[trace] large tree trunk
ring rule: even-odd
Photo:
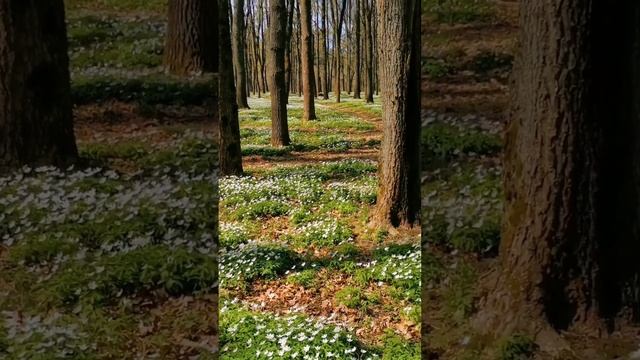
[[[383,122],[383,137],[380,153],[379,176],[379,187],[377,201],[377,221],[389,224],[393,226],[414,225],[418,223],[421,208],[419,143],[421,126],[420,121],[420,89],[419,85],[420,71],[420,0],[408,0],[406,1],[378,1],[380,33],[379,42],[380,73],[382,90]]]
[[[168,25],[164,58],[165,67],[170,72],[177,75],[188,75],[214,71],[215,54],[214,45],[216,37],[215,31],[216,23],[210,20],[215,18],[213,2],[209,0],[169,0]]]
[[[271,97],[271,113],[272,129],[271,140],[272,146],[286,146],[290,144],[290,140],[288,128],[286,103],[288,95],[285,82],[285,75],[284,62],[286,27],[286,9],[284,0],[269,0],[270,10],[269,39],[268,38],[269,49],[268,74]]]
[[[303,120],[312,120],[316,119],[314,103],[313,85],[314,77],[314,68],[313,61],[314,59],[312,37],[311,10],[311,0],[300,0],[301,25],[302,37],[302,56],[301,60],[302,66],[302,75],[304,102],[304,111]]]
[[[239,108],[249,108],[247,100],[247,84],[246,75],[247,73],[245,59],[245,32],[244,9],[244,0],[235,0],[235,8],[236,10],[233,17],[233,53],[236,84],[236,102]]]
[[[632,0],[611,4],[570,1],[524,1],[521,16],[520,52],[514,71],[516,81],[512,102],[512,117],[506,133],[505,178],[506,204],[500,252],[500,268],[487,284],[488,293],[480,303],[481,310],[475,321],[481,327],[499,335],[523,331],[536,336],[543,347],[556,346],[556,331],[586,327],[599,330],[612,330],[616,317],[625,305],[638,312],[639,298],[625,295],[638,292],[640,237],[640,111],[639,3]]]
[[[0,0],[0,170],[18,167],[22,165],[53,165],[64,167],[77,159],[77,152],[73,130],[69,67],[64,5],[62,0],[39,1],[35,0]]]
[[[219,119],[218,118],[219,129],[218,133],[219,139],[219,170],[222,175],[240,175],[243,173],[238,112],[238,107],[236,103],[236,92],[233,75],[232,50],[229,20],[229,10],[228,0],[216,0],[219,5],[219,11],[220,15],[216,22],[219,28],[219,45],[220,49],[219,54],[219,99],[218,103]]]

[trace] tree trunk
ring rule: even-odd
[[[219,27],[219,45],[220,49],[219,54],[219,102],[218,106],[219,116],[219,170],[222,175],[240,175],[243,173],[238,112],[238,107],[236,103],[236,91],[233,78],[232,49],[229,21],[229,9],[228,0],[215,0],[218,1],[220,13],[217,23]]]
[[[236,10],[233,17],[233,62],[235,71],[236,87],[236,102],[239,108],[248,109],[247,96],[246,64],[245,61],[245,39],[244,4],[244,0],[235,0],[235,6]]]
[[[364,23],[366,38],[366,70],[367,76],[366,99],[366,103],[373,103],[374,85],[374,68],[373,64],[374,60],[374,50],[373,24],[372,16],[373,10],[373,6],[370,2],[370,0],[363,0],[365,3],[366,18]]]
[[[521,14],[520,53],[514,69],[515,87],[513,94],[511,122],[507,130],[504,179],[506,202],[500,253],[500,269],[487,283],[488,294],[480,303],[481,310],[475,321],[499,335],[523,331],[537,336],[542,347],[554,346],[558,330],[587,328],[612,331],[616,317],[625,306],[635,311],[636,321],[639,307],[638,288],[640,241],[640,91],[639,23],[640,3],[631,0],[610,5],[594,1],[589,7],[582,1],[525,2]]]
[[[293,28],[294,10],[296,5],[295,0],[288,0],[287,21],[287,27],[285,41],[286,42],[285,47],[285,84],[287,90],[287,94],[291,93],[290,92],[292,80],[292,62],[291,58],[292,50],[292,43],[291,41],[293,32]],[[288,95],[287,97],[287,105],[288,103]]]
[[[360,27],[361,19],[360,21],[361,0],[356,0],[354,16],[353,22],[355,27],[355,66],[353,95],[354,99],[360,99],[361,87],[360,89],[361,77],[361,38]]]
[[[51,165],[65,167],[77,160],[77,151],[73,129],[67,36],[63,0],[42,1],[30,0],[15,1],[11,0],[0,0],[0,171],[27,165]]]
[[[328,56],[327,33],[327,19],[328,15],[327,6],[327,0],[322,0],[322,28],[321,33],[322,33],[323,59],[323,77],[322,81],[323,93],[323,99],[329,99],[329,81]]]
[[[387,223],[393,226],[414,225],[418,223],[421,208],[420,183],[420,103],[420,0],[408,0],[406,1],[378,1],[379,26],[381,30],[379,39],[381,64],[380,69],[382,90],[383,122],[383,139],[380,152],[378,199],[376,213],[378,222]]]
[[[269,86],[271,94],[271,115],[272,127],[271,142],[272,146],[288,146],[290,142],[288,127],[286,102],[287,92],[285,81],[284,56],[285,51],[286,21],[286,9],[284,0],[269,0],[271,18],[269,28],[269,68],[268,70]]]
[[[303,120],[312,120],[316,119],[313,91],[314,68],[313,61],[314,59],[312,37],[311,10],[311,0],[300,0],[300,13],[302,37],[302,58],[301,56],[302,70],[303,93],[304,99],[304,111]]]
[[[216,38],[215,23],[210,20],[215,18],[213,2],[206,0],[169,0],[168,23],[164,59],[165,66],[168,71],[177,75],[188,75],[206,72],[213,72],[216,59],[214,45]]]

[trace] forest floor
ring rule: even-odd
[[[518,33],[518,2],[492,0],[447,2],[423,0],[423,83],[422,87],[423,157],[423,256],[422,260],[424,288],[424,349],[427,359],[436,360],[592,359],[596,360],[625,359],[640,343],[637,330],[615,334],[605,339],[564,332],[563,337],[575,351],[554,357],[538,350],[532,338],[524,334],[515,334],[508,338],[494,339],[483,335],[469,324],[475,313],[482,276],[496,268],[503,200],[502,187],[502,131],[507,120],[509,96],[509,81]]]
[[[270,148],[270,99],[249,98],[250,109],[239,111],[246,177],[224,177],[220,179],[221,263],[221,348],[223,356],[240,359],[268,358],[299,359],[305,356],[342,359],[420,359],[420,264],[419,229],[390,231],[369,224],[377,189],[376,164],[381,136],[380,126],[381,106],[377,97],[373,106],[344,94],[340,105],[331,100],[315,102],[318,120],[302,122],[302,99],[292,95],[288,107],[292,145],[281,149]]]
[[[209,78],[180,79],[164,75],[161,66],[165,21],[163,1],[123,1],[116,2],[69,0],[67,12],[75,127],[81,162],[71,169],[25,168],[0,178],[0,359],[17,359],[215,359],[217,328],[217,250],[214,239],[217,215],[216,162],[211,105],[214,86]]]

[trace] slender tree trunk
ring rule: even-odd
[[[304,111],[303,120],[312,120],[316,119],[314,103],[313,88],[314,70],[313,61],[314,57],[313,52],[311,14],[311,0],[300,0],[300,5],[302,41],[302,55],[301,59],[302,67],[302,75],[304,102]]]
[[[290,142],[288,127],[286,102],[287,94],[285,79],[284,59],[286,28],[287,24],[286,19],[286,9],[284,0],[269,0],[271,17],[269,28],[269,85],[271,92],[271,113],[272,127],[271,142],[272,146],[288,146]]]
[[[489,292],[481,302],[477,323],[499,335],[517,331],[537,335],[537,340],[544,349],[557,346],[559,330],[591,329],[609,331],[614,330],[616,318],[626,306],[638,321],[640,300],[636,295],[640,289],[637,255],[640,251],[640,66],[639,48],[640,4],[636,1],[621,1],[613,5],[595,1],[589,6],[580,0],[546,2],[525,2],[521,14],[520,53],[514,69],[516,82],[513,94],[511,122],[507,130],[504,179],[506,200],[500,255],[500,268],[486,284]]]
[[[380,71],[382,84],[383,124],[383,140],[381,145],[379,171],[380,182],[377,201],[377,220],[395,226],[418,224],[421,206],[420,195],[420,172],[419,147],[421,126],[419,118],[420,104],[419,88],[420,68],[420,0],[407,0],[405,1],[378,1],[378,19],[380,28],[379,47],[381,64]]]
[[[361,87],[360,89],[361,77],[361,37],[360,28],[361,21],[360,17],[361,11],[361,0],[356,0],[354,16],[353,22],[355,27],[355,63],[354,86],[353,90],[354,94],[354,99],[360,99]]]
[[[219,55],[219,102],[218,106],[219,116],[219,170],[222,175],[240,175],[243,173],[238,112],[238,107],[236,103],[236,91],[233,76],[233,60],[231,38],[229,22],[229,6],[228,0],[215,0],[218,1],[220,13],[217,23],[219,27],[219,44],[220,48]]]
[[[215,58],[213,46],[215,38],[215,24],[210,21],[214,17],[212,1],[206,0],[169,0],[168,23],[164,60],[165,67],[169,72],[179,75],[187,75],[213,71]]]
[[[245,62],[244,44],[245,44],[244,0],[235,0],[235,6],[236,10],[233,17],[233,50],[234,66],[236,78],[236,101],[239,108],[249,108],[247,101],[246,67]]]
[[[322,53],[323,57],[323,76],[322,81],[323,93],[323,97],[325,100],[329,99],[329,88],[328,81],[329,83],[328,70],[328,56],[327,33],[327,19],[328,15],[327,8],[327,0],[322,0],[322,28],[321,32],[323,51]]]
[[[366,99],[366,103],[373,103],[374,101],[373,97],[374,91],[374,50],[373,52],[374,47],[373,43],[374,43],[372,20],[373,6],[370,2],[370,0],[362,0],[365,4],[366,18],[364,23],[365,27],[366,41],[366,70],[367,76]]]
[[[334,9],[336,22],[335,26],[334,41],[335,48],[334,49],[334,62],[335,66],[334,73],[334,89],[336,97],[336,102],[341,103],[341,45],[342,26],[344,21],[344,17],[346,8],[346,0],[342,0],[342,7],[338,9],[338,4],[337,0],[334,0]],[[340,14],[338,17],[338,13]]]
[[[65,167],[77,160],[77,154],[72,119],[70,88],[69,61],[67,53],[67,42],[64,7],[63,0],[40,1],[32,0],[15,1],[11,0],[0,0],[0,171],[25,165],[52,165]]]
[[[295,0],[288,0],[287,21],[286,39],[285,62],[285,79],[287,94],[291,93],[290,92],[292,79],[292,62],[291,58],[292,50],[292,44],[291,40],[293,32],[293,28],[294,10],[296,5]],[[287,104],[288,102],[288,95],[287,97]]]

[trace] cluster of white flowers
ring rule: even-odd
[[[419,245],[416,245],[408,252],[404,254],[392,254],[380,260],[373,260],[369,262],[358,264],[362,267],[371,270],[372,279],[382,282],[401,283],[411,282],[416,284],[416,289],[420,289],[421,271],[421,249]],[[383,250],[387,251],[390,249],[386,248]]]
[[[348,226],[334,219],[321,219],[302,224],[295,230],[294,237],[300,241],[308,245],[314,244],[319,245],[338,245],[347,242],[353,242],[353,233]]]
[[[28,315],[12,311],[3,311],[0,324],[4,324],[6,339],[12,342],[5,350],[13,359],[31,359],[36,353],[51,359],[66,359],[96,349],[97,345],[89,341],[87,335],[80,330],[78,324],[71,323],[68,318],[57,312],[51,312],[45,317]],[[87,318],[79,320],[86,322]]]
[[[295,269],[295,259],[292,254],[283,249],[259,245],[256,241],[220,249],[219,268],[220,283],[221,287],[230,282],[232,283],[241,280],[250,280],[259,276],[273,275]],[[271,270],[273,274],[266,273]]]
[[[439,216],[444,218],[447,224],[447,232],[449,236],[457,229],[466,227],[479,228],[489,219],[501,213],[502,205],[502,198],[499,186],[491,186],[492,183],[500,184],[495,179],[500,179],[502,170],[501,166],[489,167],[477,164],[470,177],[464,168],[454,165],[456,173],[451,178],[465,179],[466,185],[459,186],[460,181],[452,182],[443,181],[437,182],[437,187],[423,197],[422,202],[424,216],[423,225],[428,235],[433,228],[433,219]]]
[[[237,322],[223,330],[223,338],[232,340],[223,346],[222,352],[228,356],[238,353],[245,355],[252,354],[257,359],[289,359],[293,360],[306,359],[336,359],[351,360],[380,359],[379,355],[361,346],[347,330],[322,319],[313,319],[300,315],[293,314],[285,316],[279,316],[267,313],[252,313],[245,311],[243,317]],[[221,309],[221,317],[232,316],[233,312],[238,311],[233,302],[226,302]],[[250,333],[250,337],[245,336]]]

